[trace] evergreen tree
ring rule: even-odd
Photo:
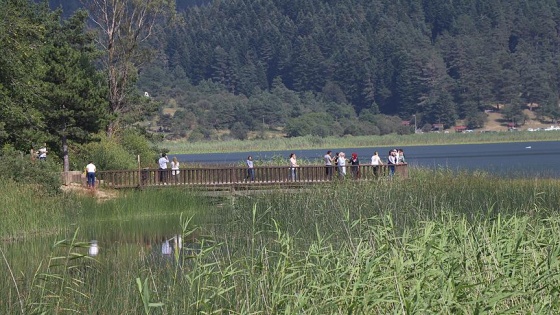
[[[44,118],[44,126],[49,135],[57,140],[63,159],[64,171],[69,171],[69,160],[68,145],[70,140],[81,144],[91,139],[91,134],[96,132],[105,127],[107,119],[106,90],[102,73],[96,70],[93,63],[94,59],[98,52],[94,49],[94,41],[91,35],[84,32],[87,15],[84,11],[78,11],[75,15],[61,24],[59,14],[52,14],[48,26],[48,43],[43,49],[43,56],[46,68],[43,79],[44,85],[43,93],[46,101],[41,108]]]

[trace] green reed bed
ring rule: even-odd
[[[86,314],[280,314],[381,314],[394,313],[495,314],[510,313],[551,314],[560,311],[559,287],[560,281],[560,221],[557,214],[560,204],[560,186],[557,181],[529,179],[508,180],[492,177],[483,173],[453,173],[446,170],[421,170],[411,170],[410,179],[381,180],[376,182],[336,181],[329,185],[297,190],[258,193],[218,200],[220,207],[197,206],[192,221],[186,213],[179,221],[186,247],[169,256],[160,255],[156,246],[128,244],[107,249],[94,260],[81,257],[48,269],[39,268],[43,274],[65,275],[53,278],[34,276],[37,286],[15,285],[24,282],[7,277],[0,289],[0,306],[14,313],[38,308],[51,312],[59,311],[61,306]],[[55,247],[50,256],[67,257],[85,253],[81,243],[70,237],[70,241]],[[125,201],[126,214],[162,195],[155,192],[135,192],[133,200]],[[180,195],[169,192],[168,200],[167,208],[184,204]],[[98,209],[93,202],[89,211],[111,212],[120,210]],[[45,286],[54,293],[48,298],[40,294]],[[21,294],[14,294],[17,287]]]
[[[3,185],[2,210],[6,212],[1,224],[13,230],[13,236],[8,229],[1,229],[2,241],[0,245],[0,309],[26,314],[34,313],[34,310],[50,310],[46,313],[58,313],[62,308],[77,309],[83,312],[91,308],[89,304],[106,284],[115,290],[114,276],[128,277],[128,272],[136,273],[139,269],[133,264],[140,253],[148,251],[172,232],[181,233],[181,215],[191,215],[197,212],[207,212],[208,202],[202,197],[180,189],[134,191],[121,192],[116,199],[101,201],[93,197],[68,194],[51,195],[33,194],[35,188],[11,182]],[[86,257],[91,239],[98,239],[106,256],[114,255],[119,258],[107,265],[105,260],[97,261]],[[69,283],[73,284],[63,290],[53,294],[54,288],[66,287]],[[20,212],[27,214],[24,221],[18,217]],[[24,304],[24,310],[20,311],[20,304]],[[113,292],[106,293],[109,298]]]
[[[436,145],[482,143],[515,142],[550,141],[558,141],[558,131],[551,131],[533,132],[521,131],[519,132],[475,133],[432,133],[401,135],[393,134],[381,136],[361,136],[327,137],[309,136],[290,138],[283,138],[243,140],[197,142],[189,142],[185,140],[166,141],[160,145],[174,154],[189,154],[223,152],[240,152],[245,151],[250,152],[269,151],[303,149],[357,148],[364,147],[396,147],[423,145]]]
[[[22,239],[34,236],[56,235],[61,232],[60,222],[65,221],[67,216],[72,215],[72,211],[61,211],[61,209],[75,209],[76,201],[73,197],[64,195],[54,196],[47,192],[38,185],[33,185],[17,183],[8,179],[0,179],[0,218],[0,241],[10,241]]]

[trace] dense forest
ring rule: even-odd
[[[291,137],[311,134],[320,136],[401,133],[413,132],[413,128],[401,124],[414,118],[420,128],[429,129],[435,124],[442,124],[447,128],[460,123],[472,128],[484,128],[487,109],[498,109],[506,120],[521,125],[526,120],[522,110],[530,107],[542,121],[556,121],[560,116],[559,98],[560,92],[559,38],[560,0],[452,0],[339,0],[287,0],[229,1],[177,0],[174,23],[159,24],[159,34],[150,39],[151,62],[138,63],[135,85],[139,95],[146,93],[159,105],[159,111],[136,117],[136,124],[163,133],[169,138],[188,137],[191,141],[229,137],[244,139],[251,135],[262,136],[271,130]],[[80,1],[50,0],[51,9],[62,6],[64,17],[80,7]]]
[[[460,118],[471,128],[483,127],[485,120],[484,110],[498,105],[506,119],[521,125],[525,119],[521,110],[530,105],[541,119],[555,120],[560,116],[559,99],[559,0],[510,1],[486,0],[343,0],[339,1],[317,0],[267,0],[255,1],[233,0],[229,1],[213,1],[207,5],[186,7],[181,11],[182,23],[171,28],[160,42],[162,53],[155,64],[141,75],[140,86],[156,97],[171,101],[168,105],[177,109],[173,115],[162,112],[160,123],[173,132],[192,130],[230,129],[239,137],[244,137],[244,131],[265,128],[281,128],[290,136],[312,133],[319,135],[372,134],[399,132],[400,119],[409,120],[416,114],[419,125],[440,123],[450,128]]]

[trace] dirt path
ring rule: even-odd
[[[108,200],[116,198],[119,194],[115,191],[99,189],[92,190],[87,188],[80,184],[76,183],[73,183],[69,185],[65,185],[61,186],[61,190],[66,193],[66,192],[70,192],[86,196],[90,196],[96,198],[98,202],[102,202]]]

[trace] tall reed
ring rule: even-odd
[[[82,274],[79,294],[59,290],[55,297],[69,309],[92,314],[127,314],[150,313],[175,314],[201,313],[210,314],[335,314],[440,313],[453,314],[510,313],[551,314],[560,311],[557,288],[560,284],[560,220],[556,215],[560,206],[559,183],[552,180],[524,179],[515,180],[496,178],[484,173],[455,173],[444,169],[434,170],[415,170],[408,179],[381,180],[376,182],[336,181],[329,185],[297,190],[278,190],[236,195],[226,199],[209,199],[215,206],[201,205],[198,210],[189,207],[178,221],[185,246],[170,255],[161,255],[159,248],[129,243],[106,249],[89,271]],[[164,192],[133,192],[134,198],[109,210],[108,205],[90,204],[88,211],[100,211],[102,217],[124,219],[133,215],[136,207],[161,209],[150,201]],[[0,305],[15,313],[21,308],[12,291],[14,281],[4,281],[0,288]],[[166,208],[182,205],[181,192],[166,198]],[[82,268],[93,263],[80,257],[74,261]],[[26,296],[29,288],[17,287]],[[47,303],[47,310],[60,310]],[[198,200],[193,195],[185,200]],[[24,302],[36,301],[38,296]]]

